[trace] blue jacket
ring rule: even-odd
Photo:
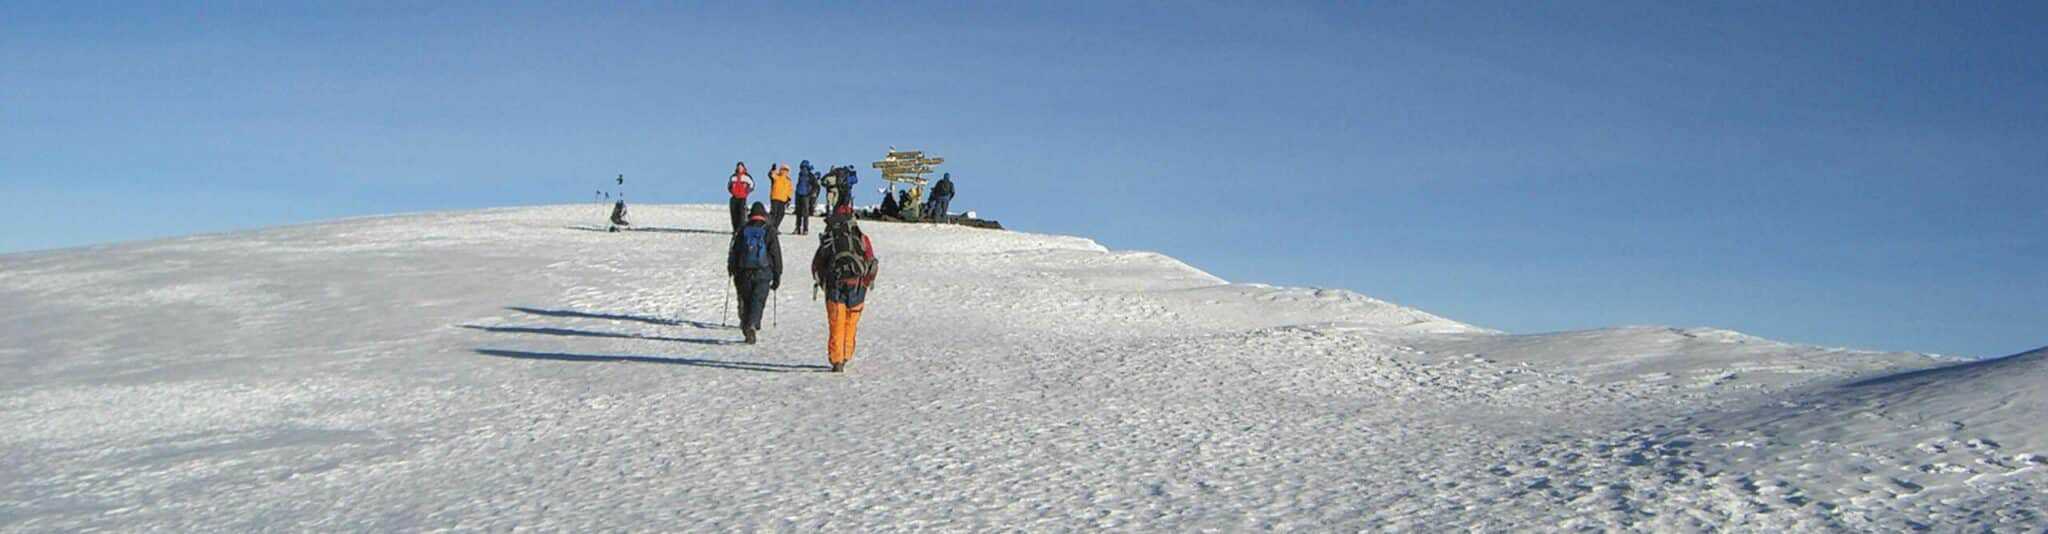
[[[818,176],[806,161],[801,167],[795,187],[795,195],[800,196],[811,196],[813,191],[818,188]]]

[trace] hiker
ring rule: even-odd
[[[826,217],[838,207],[838,187],[843,176],[839,167],[833,167],[825,174],[820,177],[821,190],[817,193],[824,199],[823,211]]]
[[[773,291],[778,290],[782,271],[782,264],[778,237],[763,203],[754,202],[747,216],[747,223],[734,233],[728,256],[728,274],[732,277],[738,296],[741,328],[747,344],[756,343],[764,308]]]
[[[778,163],[773,166],[771,171],[770,216],[770,226],[779,232],[781,222],[793,197],[794,188],[789,174],[790,170],[787,165]]]
[[[798,178],[794,187],[795,199],[795,206],[797,217],[794,233],[798,235],[804,235],[808,233],[808,220],[814,211],[817,193],[820,185],[818,175],[808,160],[800,162]]]
[[[828,324],[828,361],[833,372],[842,372],[854,353],[857,327],[865,305],[865,298],[878,272],[879,264],[871,242],[858,226],[850,206],[842,205],[825,218],[826,228],[811,266],[815,286],[825,293]]]
[[[900,217],[901,211],[901,205],[896,199],[897,197],[886,191],[883,194],[884,199],[875,212],[878,215],[886,217]]]
[[[954,195],[954,185],[950,178],[950,173],[945,173],[940,181],[935,184],[925,205],[924,216],[925,220],[936,222],[942,221],[947,217],[950,203]]]
[[[735,169],[728,182],[728,191],[731,196],[729,203],[729,209],[732,228],[736,233],[743,225],[746,202],[754,187],[754,182],[743,161],[736,163]]]
[[[612,232],[617,232],[621,226],[631,226],[626,217],[628,212],[627,206],[624,200],[618,200],[614,205],[610,217],[612,225],[608,230]]]
[[[828,191],[830,195],[829,199],[830,209],[836,211],[839,206],[850,206],[853,201],[852,196],[853,188],[858,182],[858,177],[852,166],[843,166],[834,168],[827,176],[831,179]]]

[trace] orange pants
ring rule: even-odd
[[[853,356],[855,348],[857,326],[864,309],[864,303],[849,307],[842,303],[834,302],[827,300],[826,311],[828,319],[828,350],[829,364],[838,365],[848,362]]]

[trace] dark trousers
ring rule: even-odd
[[[808,229],[808,221],[813,211],[816,198],[810,195],[795,196],[796,214],[795,232],[800,233],[807,233]]]
[[[868,291],[868,286],[850,286],[833,283],[828,283],[824,293],[828,301],[844,304],[850,307],[863,305]]]
[[[925,211],[924,216],[926,220],[933,221],[941,220],[947,215],[950,201],[950,197],[937,197],[928,201],[925,205]]]
[[[742,271],[734,280],[738,296],[740,322],[743,329],[759,330],[763,313],[771,294],[772,282],[772,274],[758,271]]]
[[[781,201],[771,200],[771,204],[769,214],[769,221],[768,226],[779,234],[781,230],[780,223],[787,210],[789,203],[788,201]]]
[[[745,224],[748,208],[745,198],[734,197],[730,199],[729,206],[732,227],[731,231],[736,232]]]

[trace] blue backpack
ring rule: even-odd
[[[796,183],[794,192],[796,196],[811,196],[812,192],[817,186],[817,177],[812,171],[807,168],[800,173]]]
[[[740,268],[745,269],[760,269],[768,266],[768,247],[766,242],[767,230],[764,226],[749,225],[741,230],[740,237]]]

